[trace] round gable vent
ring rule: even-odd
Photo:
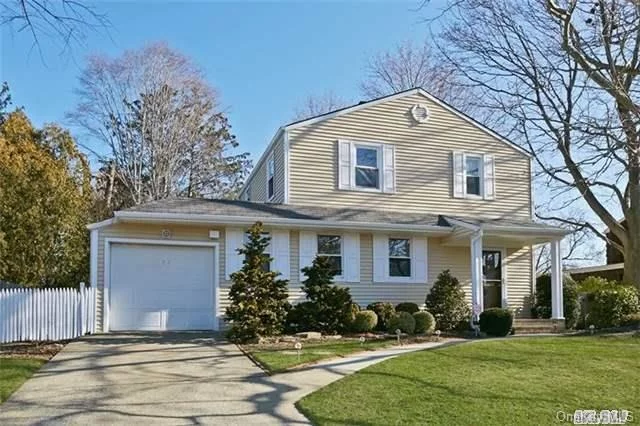
[[[430,113],[428,109],[425,105],[421,104],[417,104],[411,107],[410,112],[412,117],[417,123],[421,123],[426,122],[429,118]]]

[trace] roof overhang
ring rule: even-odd
[[[302,229],[311,228],[322,228],[368,230],[396,232],[420,232],[435,236],[446,236],[452,232],[452,228],[447,226],[393,223],[324,220],[306,219],[280,218],[259,217],[199,214],[187,214],[127,211],[116,211],[112,223],[101,225],[101,223],[89,225],[89,229],[94,229],[116,223],[160,223],[214,225],[228,225],[249,226],[259,221],[268,226],[288,228],[298,228]]]

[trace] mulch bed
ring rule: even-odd
[[[48,360],[60,351],[68,342],[63,340],[63,342],[57,341],[59,342],[20,342],[4,344],[0,344],[0,358],[34,358]]]
[[[352,342],[359,342],[360,335],[355,336],[345,336],[339,337],[331,336],[320,339],[312,339],[296,338],[296,336],[282,336],[266,339],[259,343],[246,343],[240,346],[249,351],[254,350],[270,350],[291,349],[296,341],[299,341],[309,345],[336,344]],[[415,343],[421,343],[437,340],[435,336],[409,336],[403,335],[401,340],[403,345]],[[364,335],[368,341],[380,341],[387,340],[395,342],[396,336],[392,335],[368,333]]]

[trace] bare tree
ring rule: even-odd
[[[361,91],[369,100],[417,87],[421,87],[433,95],[468,113],[472,113],[475,103],[471,92],[463,85],[456,68],[443,61],[428,40],[418,46],[409,40],[397,45],[394,49],[374,55],[368,62],[365,69],[367,75],[365,80],[361,83]]]
[[[114,168],[117,182],[125,187],[133,205],[174,195],[221,197],[236,193],[250,166],[247,153],[235,154],[231,152],[238,145],[225,116],[219,110],[216,92],[207,84],[201,71],[185,56],[160,43],[147,46],[140,50],[128,51],[121,56],[113,59],[102,56],[90,56],[87,68],[82,73],[77,91],[80,101],[75,111],[68,115],[71,121],[84,129],[107,150],[106,156],[99,150],[92,151],[102,162]]]
[[[640,9],[636,1],[564,0],[560,3],[546,0],[451,0],[441,19],[440,52],[468,82],[481,91],[487,108],[507,118],[508,130],[512,139],[519,141],[534,155],[537,168],[547,188],[548,211],[552,212],[546,218],[589,229],[604,240],[601,222],[622,242],[608,241],[625,254],[624,280],[640,285],[640,157],[638,79],[640,75]],[[591,211],[589,221],[563,214],[570,205]],[[626,221],[626,226],[618,221],[621,215]]]
[[[310,95],[305,98],[303,102],[296,106],[293,119],[297,121],[331,112],[344,107],[350,103],[330,91],[327,91],[320,95]]]
[[[0,25],[15,25],[17,32],[26,31],[30,33],[34,46],[40,50],[40,38],[44,36],[62,43],[64,49],[72,44],[83,41],[87,32],[108,26],[109,22],[105,15],[99,13],[92,7],[85,2],[77,0],[7,0],[0,3]]]

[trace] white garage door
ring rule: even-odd
[[[195,330],[212,329],[214,325],[214,248],[208,247],[131,244],[111,244],[110,263],[110,310],[109,321],[111,330]]]

